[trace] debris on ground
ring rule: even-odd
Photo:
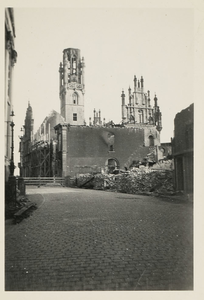
[[[22,219],[26,218],[31,215],[32,211],[37,208],[37,205],[31,201],[24,195],[20,195],[20,192],[17,188],[16,190],[16,199],[12,201],[5,201],[5,219],[14,219],[15,224],[16,223],[19,223]]]
[[[173,181],[173,172],[170,168],[168,169],[157,168],[153,169],[146,167],[141,168],[132,168],[132,170],[123,172],[119,172],[118,174],[101,174],[101,173],[93,175],[94,174],[81,174],[77,176],[77,187],[90,188],[100,190],[107,190],[107,189],[118,192],[125,193],[136,194],[140,193],[153,194],[174,194]]]

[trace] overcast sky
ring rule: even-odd
[[[194,14],[193,9],[187,8],[74,8],[44,8],[14,8],[16,33],[15,45],[18,56],[14,75],[13,96],[16,126],[15,130],[16,136],[20,134],[20,129],[24,122],[27,107],[29,100],[33,110],[35,132],[52,109],[60,112],[59,89],[59,64],[62,60],[63,50],[67,48],[79,48],[85,60],[85,118],[88,124],[88,118],[93,116],[93,109],[101,109],[102,118],[106,118],[106,121],[112,120],[116,123],[121,122],[121,91],[124,90],[127,97],[129,85],[133,89],[133,76],[144,77],[144,86],[145,92],[150,89],[151,105],[156,92],[162,116],[163,128],[161,134],[161,142],[169,142],[173,136],[174,118],[177,113],[193,103],[193,82],[194,70],[193,66],[194,42]]]

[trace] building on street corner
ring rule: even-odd
[[[14,66],[16,62],[17,58],[17,53],[15,49],[15,45],[14,41],[16,36],[15,31],[15,27],[14,12],[13,8],[5,8],[5,74],[4,107],[4,120],[5,124],[4,129],[5,141],[4,139],[5,145],[4,151],[5,159],[5,181],[7,182],[10,174],[10,170],[12,155],[12,133],[13,127],[10,125],[14,125],[12,118],[14,116],[13,107],[13,99],[12,90],[13,78]]]

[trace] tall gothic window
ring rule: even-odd
[[[72,97],[73,101],[73,104],[76,104],[77,106],[78,102],[78,97],[77,93],[73,93]]]
[[[149,144],[150,148],[152,146],[154,146],[154,138],[151,134],[149,137]]]
[[[76,74],[76,59],[75,55],[72,59],[72,62],[73,74]]]
[[[138,111],[139,115],[139,123],[144,123],[144,121],[143,110],[140,110]]]

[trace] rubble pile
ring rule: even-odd
[[[93,188],[98,190],[102,190],[108,188],[114,189],[115,187],[115,175],[109,174],[102,174],[100,173],[93,175],[89,173],[85,174],[81,174],[77,175],[77,177],[75,181],[77,186],[78,187],[89,188]]]
[[[157,163],[153,165],[152,169],[155,170],[173,170],[173,161],[171,160],[163,160],[161,161],[160,161]]]
[[[149,170],[151,171],[137,169],[139,170],[137,171],[131,172],[126,175],[124,173],[118,181],[118,190],[119,192],[135,194],[140,193],[145,193],[152,192],[160,194],[172,193],[173,191],[173,176],[172,171],[159,171]]]
[[[93,174],[88,173],[86,174],[81,174],[77,175],[76,180],[75,178],[75,182],[77,186],[77,187],[92,188],[94,187],[93,181],[94,177]]]
[[[174,192],[173,185],[173,174],[172,170],[154,170],[149,168],[143,167],[145,168],[133,168],[131,171],[121,172],[115,175],[113,174],[98,174],[94,175],[88,174],[82,174],[78,175],[77,180],[77,187],[91,188],[99,190],[104,190],[108,189],[123,193],[129,193],[133,194],[144,193],[169,194],[171,194]]]
[[[117,176],[119,175],[109,174],[96,174],[94,178],[94,189],[99,189],[97,190],[106,189],[117,190]]]
[[[138,168],[138,169],[135,170],[127,173],[128,174],[122,174],[118,180],[118,191],[124,193],[129,193],[134,194],[138,192],[145,192],[150,190],[152,186],[148,179],[152,178],[146,174],[150,174],[148,172]]]

